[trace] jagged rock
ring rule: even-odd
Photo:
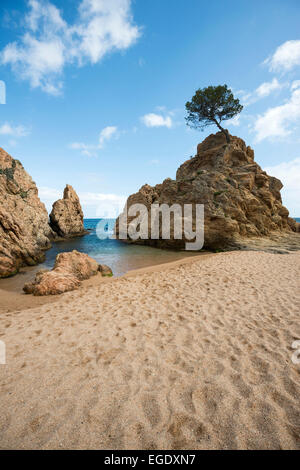
[[[71,252],[61,253],[57,255],[54,267],[51,271],[40,271],[37,273],[34,281],[25,285],[23,289],[26,294],[32,294],[36,296],[55,295],[74,290],[80,286],[82,280],[86,280],[100,272],[102,273],[111,269],[108,267],[103,265],[99,265],[94,259],[83,253],[74,250]]]
[[[231,137],[231,143],[227,144],[224,135],[220,132],[207,137],[198,147],[196,156],[183,163],[177,171],[176,180],[168,178],[164,182],[153,187],[145,184],[137,193],[130,196],[127,202],[127,209],[134,204],[140,203],[146,205],[149,216],[148,224],[149,228],[148,239],[133,241],[128,238],[126,242],[182,249],[186,241],[183,234],[182,240],[174,239],[174,228],[171,224],[171,240],[151,240],[151,234],[150,205],[154,203],[171,205],[178,204],[182,207],[186,204],[205,204],[205,247],[211,249],[220,249],[238,247],[244,241],[253,237],[257,238],[290,233],[299,232],[300,224],[289,217],[289,212],[282,204],[280,191],[283,186],[281,182],[276,178],[268,176],[254,160],[254,151],[241,139],[237,137]],[[293,246],[300,246],[300,238],[298,234],[294,237]],[[115,232],[118,239],[119,233],[119,220],[117,220]],[[133,220],[129,216],[128,225]]]
[[[21,266],[34,265],[44,260],[44,251],[51,247],[50,240],[54,235],[48,223],[48,214],[44,205],[40,200],[38,196],[38,190],[35,184],[20,162],[14,159],[4,150],[0,147],[0,278],[7,277],[16,274]]]
[[[79,198],[72,186],[66,185],[64,190],[63,199],[56,201],[53,205],[52,211],[50,215],[50,226],[59,236],[65,238],[81,236],[88,232],[84,229],[83,218],[83,213],[79,199]]]

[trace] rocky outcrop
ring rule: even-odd
[[[34,265],[44,260],[44,251],[51,247],[50,240],[54,234],[50,228],[48,222],[48,214],[44,205],[40,200],[38,196],[38,190],[35,184],[20,162],[12,158],[7,152],[0,148],[0,278],[7,277],[16,274],[21,266]]]
[[[83,213],[79,198],[72,186],[66,185],[64,190],[63,199],[56,201],[53,205],[52,211],[50,215],[50,225],[54,232],[56,232],[60,237],[67,238],[81,236],[87,233],[84,228],[83,219]]]
[[[111,276],[112,276],[112,272],[108,266],[100,265],[92,258],[86,254],[75,251],[63,253],[57,255],[54,267],[51,271],[42,270],[37,273],[34,282],[25,284],[23,289],[26,294],[32,294],[36,296],[57,295],[69,291],[75,290],[81,285],[81,281],[88,279],[99,272],[106,277],[109,270]]]
[[[184,204],[204,204],[205,210],[205,247],[211,249],[221,249],[238,247],[248,239],[272,236],[274,234],[291,234],[299,231],[299,224],[289,217],[289,212],[282,204],[280,192],[283,185],[277,178],[268,175],[254,160],[254,151],[241,139],[237,137],[231,137],[231,143],[227,144],[224,134],[220,132],[207,137],[198,147],[196,156],[183,163],[177,171],[176,180],[166,179],[163,183],[152,187],[148,185],[143,186],[137,193],[129,197],[127,203],[127,209],[134,204],[140,203],[146,205],[148,210],[153,203],[173,205],[178,203],[182,208]],[[174,227],[171,226],[171,240],[151,240],[150,235],[151,220],[149,215],[149,228],[148,239],[140,240],[133,242],[148,245],[183,249],[186,241],[183,234],[182,240],[174,239]],[[297,233],[295,244],[300,250],[300,237]],[[118,238],[119,232],[119,224],[117,220],[115,231]],[[128,218],[128,224],[132,219]]]

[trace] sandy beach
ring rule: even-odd
[[[104,280],[98,276],[77,291],[44,300],[28,297],[26,308],[6,311],[3,305],[0,317],[0,340],[5,341],[7,350],[6,365],[0,365],[1,382],[0,449],[295,449],[300,448],[300,408],[299,403],[300,366],[292,363],[292,343],[300,338],[300,284],[300,253],[281,255],[257,252],[228,252],[188,259],[131,273],[120,278]]]

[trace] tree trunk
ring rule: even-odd
[[[228,130],[223,128],[218,122],[216,119],[215,122],[217,126],[220,130],[225,136],[226,138],[226,142],[229,144],[231,141],[230,136]]]

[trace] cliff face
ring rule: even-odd
[[[9,276],[15,274],[21,266],[34,265],[44,260],[44,251],[51,246],[49,239],[52,237],[53,233],[48,223],[48,214],[44,205],[39,199],[37,187],[19,161],[14,159],[0,147],[0,278]]]
[[[299,224],[289,217],[289,212],[282,204],[280,191],[283,186],[279,179],[267,175],[254,160],[254,152],[242,139],[232,136],[230,144],[226,144],[225,137],[221,132],[206,138],[198,147],[196,156],[182,164],[177,172],[176,180],[166,179],[163,183],[152,187],[148,185],[143,186],[137,193],[129,197],[127,203],[128,209],[132,204],[141,203],[149,208],[152,203],[164,204],[205,204],[205,247],[215,249],[231,247],[243,240],[250,239],[254,237],[266,237],[272,234],[285,234],[299,231]],[[174,240],[171,227],[171,240],[151,240],[149,234],[149,240],[138,240],[137,243],[146,244],[154,246],[176,248],[184,248],[186,239]],[[118,222],[115,229],[118,237]]]
[[[52,211],[50,215],[50,226],[58,235],[65,238],[72,237],[81,236],[86,233],[83,222],[83,213],[79,199],[74,189],[70,185],[66,185],[64,190],[63,199],[56,201],[53,205]]]

